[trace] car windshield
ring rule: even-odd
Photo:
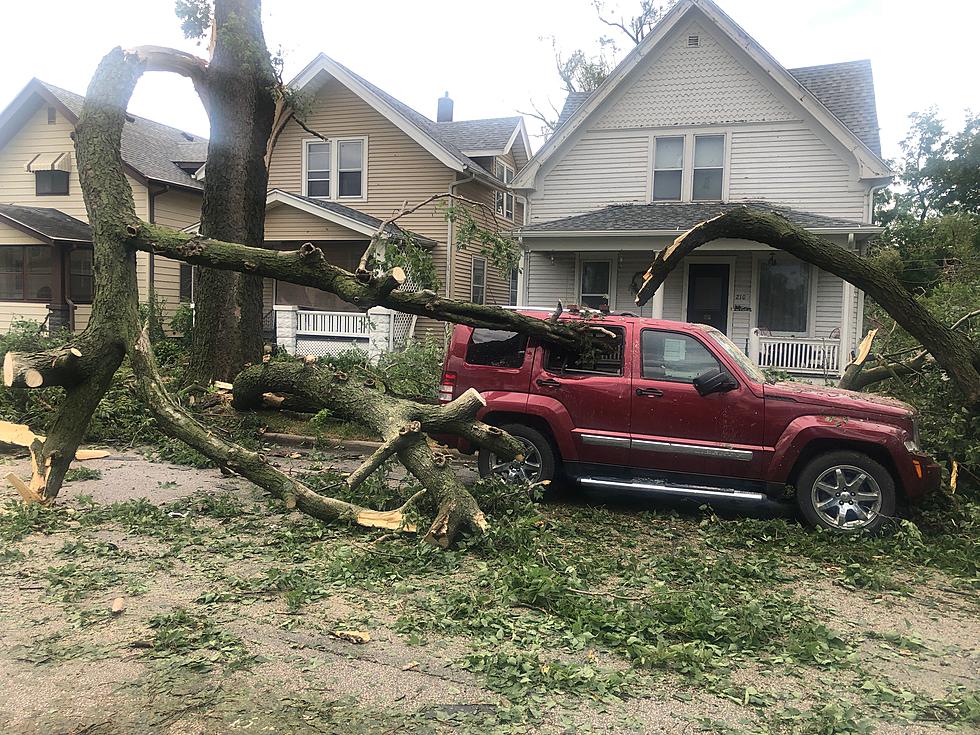
[[[725,335],[714,328],[706,330],[711,337],[721,348],[727,355],[733,359],[750,379],[762,383],[766,383],[766,377],[757,365],[756,365]]]

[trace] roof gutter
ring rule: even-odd
[[[446,268],[446,294],[447,298],[452,298],[451,290],[452,288],[452,265],[454,224],[451,218],[447,218],[447,245]],[[468,177],[451,182],[448,188],[448,193],[451,199],[455,194],[456,187],[473,181],[476,177],[472,172]]]
[[[522,238],[584,238],[607,237],[676,237],[687,231],[680,229],[650,229],[646,230],[553,230],[546,231],[528,230],[517,230],[514,234]],[[875,226],[851,227],[803,227],[807,232],[824,235],[877,234],[883,231],[882,227]]]

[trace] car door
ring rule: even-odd
[[[546,348],[535,350],[536,356],[531,380],[529,404],[536,403],[564,417],[565,424],[553,426],[553,430],[571,432],[579,461],[590,463],[626,465],[629,455],[630,379],[629,372],[632,361],[631,340],[629,336],[630,324],[612,326],[603,324],[605,328],[617,336],[609,349],[595,351],[585,355],[570,354],[558,349]]]
[[[708,370],[717,369],[731,373],[706,344],[691,333],[643,327],[639,336],[639,348],[634,356],[630,419],[631,435],[630,465],[639,469],[754,479],[762,478],[767,455],[763,450],[764,399],[751,391],[740,376],[732,375],[738,385],[732,390],[701,396],[693,385],[694,378]]]

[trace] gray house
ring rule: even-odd
[[[778,211],[792,221],[860,253],[880,228],[871,225],[873,192],[889,182],[893,174],[881,156],[870,62],[860,61],[786,70],[710,0],[680,0],[650,35],[639,44],[594,93],[568,95],[558,129],[516,177],[512,186],[527,198],[527,223],[519,232],[524,252],[518,287],[518,304],[553,308],[557,300],[666,319],[710,323],[725,332],[763,366],[811,377],[839,375],[863,331],[863,294],[839,278],[753,241],[720,240],[700,248],[670,277],[651,303],[638,310],[633,302],[638,284],[653,255],[686,229],[733,206],[748,204]]]

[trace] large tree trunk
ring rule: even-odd
[[[881,305],[892,318],[924,347],[957,385],[964,397],[964,403],[974,411],[980,411],[980,352],[968,336],[942,323],[919,302],[892,274],[865,258],[792,224],[780,215],[744,207],[740,207],[696,226],[676,239],[674,243],[659,253],[644,276],[644,282],[636,297],[636,304],[643,306],[663,283],[669,273],[682,262],[683,258],[702,245],[720,238],[743,239],[759,242],[787,252],[804,261],[836,275],[860,288]]]
[[[275,110],[274,91],[276,80],[262,31],[260,0],[215,0],[214,54],[208,69],[208,93],[211,130],[200,232],[204,235],[259,246],[263,245],[266,194],[268,177],[265,155]],[[190,380],[205,386],[215,378],[229,380],[245,362],[258,361],[262,350],[262,278],[253,275],[205,270],[199,278]]]

